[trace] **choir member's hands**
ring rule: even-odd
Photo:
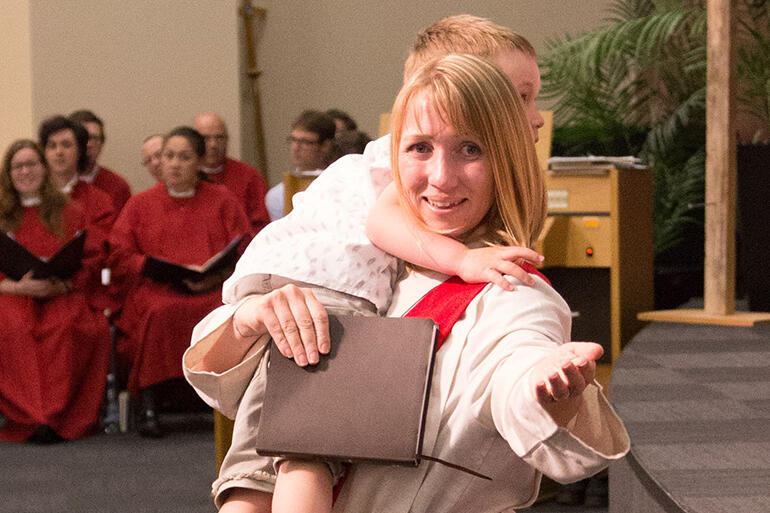
[[[560,346],[552,353],[538,362],[534,367],[530,375],[530,384],[534,390],[537,401],[551,416],[558,425],[565,426],[576,415],[582,400],[582,394],[588,384],[592,382],[596,373],[596,361],[603,353],[602,347],[598,344],[590,342],[569,342]]]
[[[233,268],[231,267],[219,272],[211,274],[198,281],[187,280],[183,280],[184,285],[191,292],[195,294],[202,293],[221,287],[222,284],[232,272]],[[200,270],[200,266],[187,266],[194,269]]]
[[[318,363],[320,354],[327,354],[330,349],[329,324],[327,312],[310,289],[302,288],[289,284],[262,296],[254,296],[241,304],[234,314],[233,323],[235,331],[243,338],[256,337],[269,333],[282,355],[293,358],[299,367]]]
[[[459,264],[456,274],[465,281],[469,283],[475,283],[490,282],[506,290],[514,290],[514,286],[503,276],[508,275],[516,278],[526,285],[533,286],[535,281],[530,274],[520,267],[521,263],[526,261],[539,266],[543,261],[543,256],[531,249],[517,246],[490,246],[473,249],[468,249]]]
[[[37,279],[33,278],[33,271],[29,271],[18,281],[14,283],[13,290],[14,294],[39,298],[45,298],[65,294],[71,289],[67,282],[56,279]]]

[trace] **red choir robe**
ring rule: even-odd
[[[254,167],[244,162],[227,157],[222,171],[215,173],[210,173],[206,176],[213,182],[225,186],[238,198],[246,213],[250,224],[249,239],[271,221],[265,203],[265,196],[267,189],[264,179]]]
[[[116,210],[110,196],[105,192],[91,184],[78,180],[73,187],[70,194],[70,198],[80,204],[84,209],[90,225],[92,226],[93,235],[100,236],[105,242],[116,219]]]
[[[103,166],[98,166],[98,171],[91,184],[109,195],[111,199],[116,212],[119,213],[131,195],[130,187],[127,181],[121,176],[112,170]]]
[[[92,433],[98,428],[100,407],[103,399],[110,354],[110,339],[107,321],[103,313],[90,309],[87,295],[101,265],[102,257],[99,241],[90,236],[90,231],[86,238],[82,268],[72,279],[73,289],[70,293],[46,299],[0,293],[0,323],[3,327],[3,334],[0,338],[0,410],[8,419],[5,426],[0,429],[0,440],[24,441],[40,426],[47,425],[65,439],[77,439]],[[50,257],[80,229],[88,229],[87,215],[75,202],[66,205],[63,216],[64,237],[60,239],[46,229],[40,218],[39,207],[25,207],[22,223],[15,234],[16,240],[36,255]]]
[[[71,199],[81,205],[85,212],[89,223],[89,235],[101,243],[105,257],[107,250],[107,239],[117,216],[112,200],[108,194],[94,185],[78,180],[73,187],[70,194]],[[120,308],[121,300],[121,287],[116,282],[106,287],[101,284],[101,280],[97,277],[92,284],[93,289],[89,295],[89,300],[93,308],[102,311],[107,310],[116,311]],[[102,262],[102,267],[106,266],[106,262]]]
[[[116,221],[109,239],[110,253],[108,262],[114,276],[123,281],[128,287],[122,311],[115,323],[122,334],[118,349],[121,360],[129,364],[128,390],[133,394],[146,387],[173,378],[182,377],[182,355],[189,344],[193,328],[198,321],[221,303],[221,288],[198,294],[188,294],[178,291],[167,284],[157,283],[141,275],[147,254],[185,265],[200,265],[225,247],[234,238],[249,232],[249,224],[243,209],[236,198],[225,187],[200,181],[194,196],[189,198],[173,198],[168,194],[165,184],[161,183],[131,197]]]

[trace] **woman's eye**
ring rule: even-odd
[[[430,151],[429,145],[421,142],[422,143],[416,143],[411,145],[407,148],[407,152],[426,153]]]
[[[462,146],[461,150],[463,155],[467,157],[476,157],[481,155],[482,151],[480,147],[476,144],[472,143],[467,143]]]

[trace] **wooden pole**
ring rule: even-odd
[[[267,180],[267,165],[264,134],[262,126],[261,104],[258,85],[258,78],[262,72],[257,67],[256,44],[254,29],[254,23],[255,19],[263,19],[266,15],[266,9],[253,6],[250,0],[243,0],[239,12],[244,21],[247,67],[246,73],[250,80],[253,99],[255,135],[255,139],[257,152],[257,166],[263,177]]]
[[[705,228],[704,295],[704,309],[707,314],[720,315],[729,315],[735,312],[735,249],[736,183],[736,146],[733,99],[735,66],[733,39],[732,40],[734,21],[733,0],[708,0],[707,5],[708,39],[707,44],[707,87],[706,104],[707,108],[706,139]]]
[[[642,312],[638,314],[638,318],[646,321],[728,325],[737,326],[753,326],[770,322],[770,313],[756,312],[735,312],[735,237],[736,215],[736,145],[733,98],[735,67],[734,31],[735,19],[734,0],[708,0],[706,4],[708,29],[707,44],[706,146],[705,223],[704,310],[683,309]]]

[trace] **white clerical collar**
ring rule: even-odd
[[[93,169],[88,173],[78,175],[79,180],[83,181],[87,183],[92,184],[94,181],[100,170],[100,166],[97,164],[95,164]]]
[[[21,203],[22,207],[31,207],[38,206],[41,204],[41,200],[40,196],[34,196],[36,197],[21,198]]]
[[[196,188],[194,187],[190,189],[183,191],[176,191],[171,189],[170,187],[166,186],[169,196],[176,198],[189,198],[194,196],[196,192]]]
[[[72,191],[75,185],[76,185],[78,181],[78,177],[76,174],[69,182],[62,187],[60,189],[61,192],[68,195],[71,194]]]
[[[205,174],[215,174],[223,171],[224,167],[224,164],[221,165],[215,168],[211,168],[203,167],[202,170]]]

